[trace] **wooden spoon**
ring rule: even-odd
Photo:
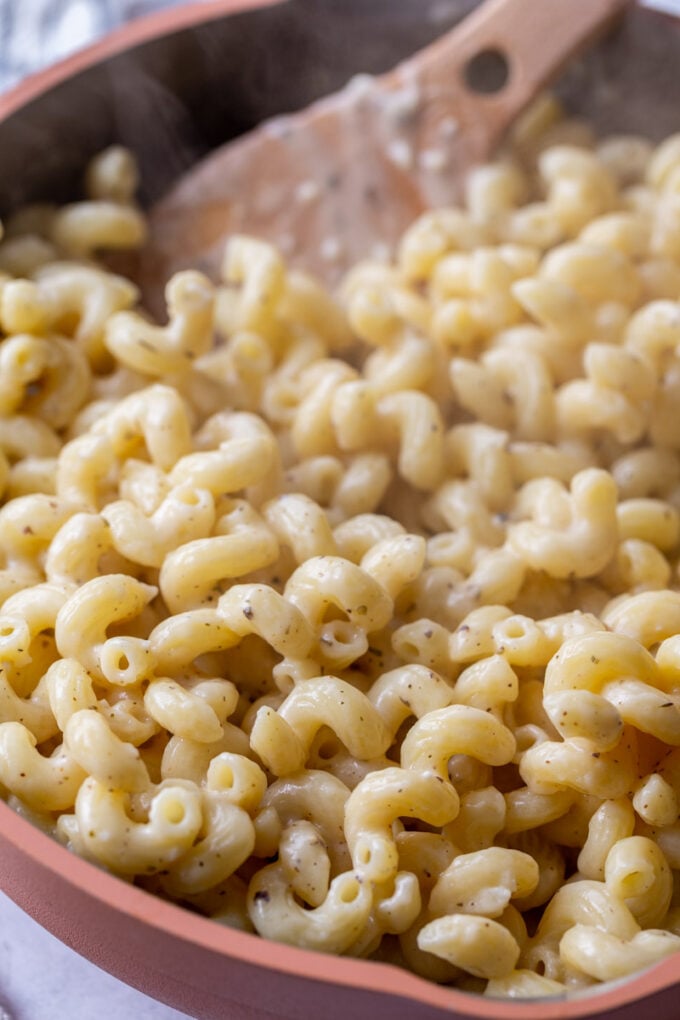
[[[151,211],[149,244],[142,258],[140,279],[149,306],[158,309],[164,283],[175,270],[192,265],[217,278],[226,236],[245,232],[275,242],[290,262],[333,282],[340,271],[380,246],[391,245],[423,209],[456,201],[467,169],[488,158],[515,117],[558,72],[622,12],[629,0],[486,0],[465,20],[433,44],[383,77],[358,76],[342,91],[301,112],[266,122],[259,129],[219,148],[189,171]],[[471,85],[480,60],[495,62],[502,86],[491,94],[478,91]]]

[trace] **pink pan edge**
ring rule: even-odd
[[[370,995],[370,1005],[353,1017],[375,1017],[392,1016],[396,1005],[411,1010],[421,1006],[454,1020],[571,1020],[589,1017],[607,1020],[633,1016],[632,1008],[644,1009],[646,1000],[680,984],[678,957],[672,957],[631,978],[568,999],[511,1001],[478,997],[431,983],[388,964],[332,956],[265,941],[257,936],[231,929],[160,899],[80,859],[0,802],[0,888],[44,928],[94,963],[137,988],[192,1015],[207,1017],[225,1016],[224,1007],[237,1008],[229,1017],[291,1017],[299,1014],[299,996],[286,993],[286,980],[295,978],[309,986],[308,1015],[314,1015],[315,1006],[330,1016],[328,998],[335,988]],[[0,96],[0,122],[16,114],[50,90],[91,67],[146,42],[232,15],[278,4],[281,0],[209,0],[160,11],[131,22],[40,72],[27,77]],[[256,970],[261,980],[275,987],[264,997],[262,985],[251,1002],[230,997],[228,966],[230,960]],[[222,967],[220,987],[206,988],[204,980],[217,981]],[[656,1012],[658,1020],[672,1014]],[[680,988],[676,1013],[680,1017]]]
[[[112,936],[123,940],[129,936],[128,926],[134,924],[149,939],[160,939],[164,955],[168,948],[162,943],[169,938],[176,942],[187,964],[203,951],[222,957],[225,964],[231,959],[286,975],[399,998],[414,1006],[419,1003],[467,1020],[566,1020],[615,1014],[617,1010],[678,982],[677,962],[672,957],[641,974],[598,991],[568,999],[515,1002],[474,996],[425,981],[391,965],[315,953],[278,943],[265,942],[260,937],[228,928],[160,899],[79,858],[0,802],[0,881],[5,891],[19,906],[82,955],[149,994],[164,998],[150,977],[145,959],[106,960],[92,953],[91,930],[93,918],[103,910]],[[54,908],[69,907],[69,897],[76,894],[73,916],[65,917]],[[196,1008],[192,982],[183,1008]],[[53,899],[41,903],[42,889],[51,882]],[[181,1009],[181,1002],[174,993],[169,1001]],[[147,952],[150,957],[156,951],[147,943]]]

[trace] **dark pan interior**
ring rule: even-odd
[[[83,166],[88,157],[115,140],[131,147],[141,160],[144,202],[154,201],[200,155],[272,115],[299,108],[344,84],[355,72],[382,72],[444,31],[474,6],[474,0],[288,0],[280,5],[224,17],[150,41],[78,73],[0,123],[0,213],[34,198],[64,200],[79,194]],[[680,52],[680,21],[640,9],[632,11],[624,25],[567,73],[558,86],[571,108],[585,114],[605,131],[636,130],[658,138],[680,128],[676,95]]]

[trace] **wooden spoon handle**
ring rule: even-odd
[[[562,70],[565,65],[608,27],[630,4],[630,0],[486,0],[455,28],[398,69],[397,74],[402,82],[414,76],[425,86],[430,97],[444,97],[447,91],[451,94],[461,127],[473,125],[482,150],[488,153],[527,103]],[[489,51],[494,52],[501,63],[504,57],[507,65],[507,80],[499,90],[492,93],[477,92],[468,84],[472,60]]]

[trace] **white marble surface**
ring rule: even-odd
[[[0,0],[0,89],[7,88],[26,75],[68,55],[79,48],[92,42],[109,30],[124,22],[158,10],[187,2],[201,3],[201,0]]]
[[[0,892],[0,1020],[4,1020],[3,1008],[12,1020],[92,1020],[97,1017],[104,1017],[108,1020],[187,1020],[186,1015],[159,1003],[132,989],[93,965],[68,948],[39,926],[4,895]]]

